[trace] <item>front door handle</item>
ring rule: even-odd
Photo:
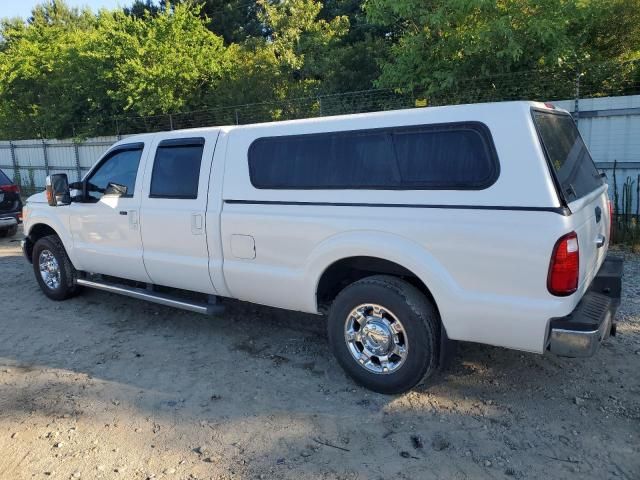
[[[604,235],[600,234],[598,235],[597,236],[595,242],[596,243],[596,247],[599,248],[603,247],[605,245],[606,239]]]

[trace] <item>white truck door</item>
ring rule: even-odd
[[[143,263],[139,219],[139,211],[142,189],[142,173],[144,169],[144,161],[150,148],[150,144],[141,143],[122,144],[114,148],[105,155],[85,180],[84,201],[72,203],[69,207],[70,228],[73,240],[78,269],[90,272],[115,276],[145,282],[150,281]],[[124,195],[121,187],[127,187]]]
[[[140,218],[145,267],[154,284],[213,294],[217,293],[210,278],[208,267],[209,257],[207,248],[206,215],[209,177],[218,131],[202,132],[184,132],[172,134],[157,140],[154,153],[146,165]]]

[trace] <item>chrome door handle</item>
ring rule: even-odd
[[[603,247],[605,244],[606,239],[604,235],[600,234],[596,237],[595,244],[596,242],[596,247],[599,248]]]

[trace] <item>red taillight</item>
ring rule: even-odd
[[[18,185],[12,184],[10,185],[1,185],[0,187],[0,191],[7,193],[20,193],[20,189]]]
[[[551,294],[558,296],[566,296],[572,294],[577,290],[579,277],[579,248],[577,235],[574,231],[558,239],[554,248],[551,259],[548,276],[548,289]]]

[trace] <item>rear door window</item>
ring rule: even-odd
[[[153,167],[149,198],[195,199],[198,197],[198,187],[200,175],[200,169],[204,146],[204,138],[187,138],[183,139],[174,139],[162,141],[158,146]]]
[[[564,199],[568,203],[583,197],[603,185],[604,181],[595,165],[589,152],[580,135],[574,120],[569,114],[534,110],[533,115],[534,121],[548,159]]]

